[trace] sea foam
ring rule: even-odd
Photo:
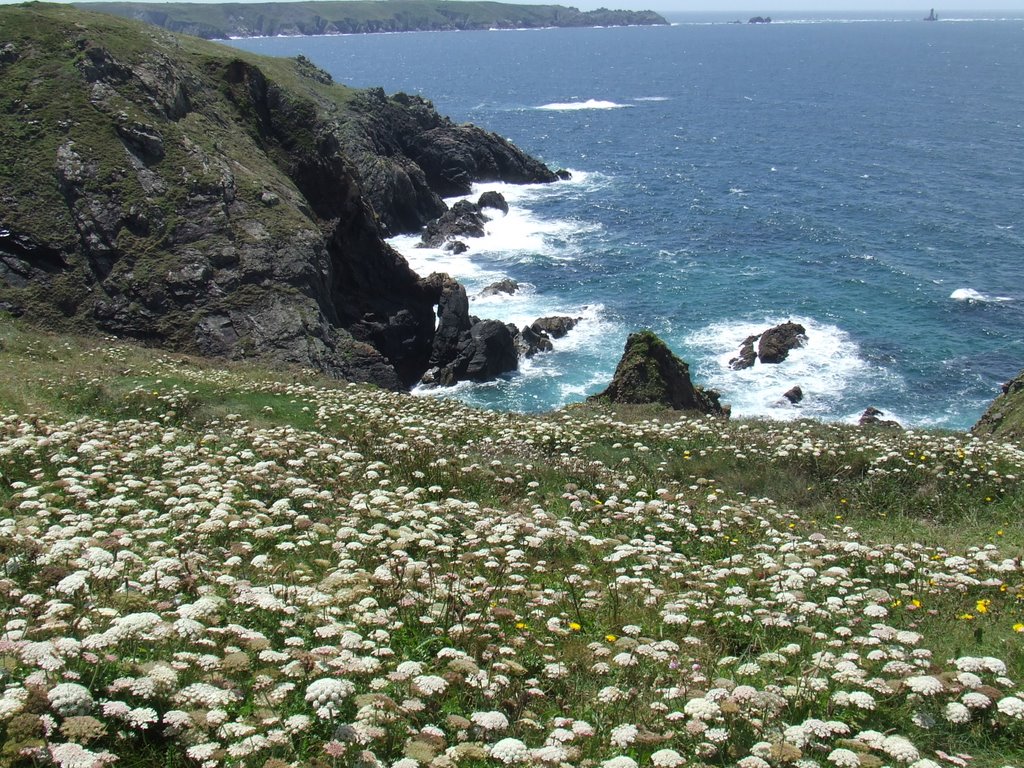
[[[612,101],[602,100],[591,99],[581,102],[556,102],[542,105],[535,108],[539,110],[564,111],[587,110],[603,110],[628,108],[632,105],[620,104]]]
[[[696,372],[697,382],[719,390],[723,400],[731,405],[733,414],[742,417],[766,417],[785,420],[806,417],[821,417],[853,410],[843,402],[865,388],[866,383],[885,380],[899,390],[900,384],[892,374],[869,363],[849,334],[836,326],[804,317],[783,318],[775,317],[758,321],[720,322],[688,335],[685,341],[687,348],[701,351],[704,362]],[[786,360],[778,364],[763,364],[758,360],[753,367],[738,371],[730,369],[729,361],[736,356],[744,340],[789,319],[805,326],[807,338],[805,345],[791,351]],[[853,407],[858,413],[870,404],[885,409],[886,403],[869,401],[871,393],[866,391]],[[797,405],[792,404],[782,395],[795,385],[801,387],[804,399]]]
[[[951,293],[949,297],[951,300],[972,303],[1000,303],[1013,301],[1012,297],[996,296],[992,296],[984,294],[972,288],[958,288]]]

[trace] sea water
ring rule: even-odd
[[[444,394],[490,408],[538,412],[580,400],[608,384],[629,332],[651,327],[690,365],[695,382],[718,389],[735,415],[853,420],[870,405],[907,425],[970,427],[1006,380],[1024,367],[1024,19],[973,13],[929,24],[915,17],[862,19],[780,18],[769,25],[725,24],[723,19],[682,18],[672,27],[428,33],[247,40],[233,43],[269,55],[306,55],[342,83],[425,95],[444,114],[494,130],[574,178],[551,185],[481,185],[472,193],[499,189],[511,205],[507,217],[494,211],[485,236],[461,256],[416,247],[416,236],[397,236],[392,242],[420,274],[445,271],[467,285],[473,314],[523,324],[553,313],[582,318],[576,329],[496,383],[460,385]],[[782,363],[733,372],[728,365],[744,338],[788,319],[805,325],[809,342]],[[483,287],[506,276],[522,286],[513,296],[480,297]],[[806,398],[796,407],[781,396],[798,384]]]

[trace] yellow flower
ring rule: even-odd
[[[991,602],[989,599],[981,599],[976,601],[976,609],[978,613],[983,614],[987,613],[989,609]]]
[[[1024,623],[1017,623],[1012,626],[1013,631],[1018,632],[1024,633]]]
[[[916,598],[915,598],[911,600],[911,605],[912,605],[916,608],[920,608],[922,604],[920,600]]]
[[[609,634],[605,636],[605,640],[610,643],[614,643],[617,639],[617,636],[613,634]]]
[[[523,622],[517,622],[515,626],[517,630],[518,629],[522,630],[527,628],[527,624]]]
[[[965,613],[958,616],[957,618],[961,620],[969,621],[974,619],[974,615],[969,613]]]
[[[582,627],[579,623],[575,622],[569,622],[568,626],[569,626],[570,630],[575,631],[580,631]]]

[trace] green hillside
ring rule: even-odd
[[[650,11],[625,11],[602,9],[591,11],[556,5],[533,5],[463,0],[318,0],[314,2],[239,3],[158,3],[114,2],[80,3],[81,7],[145,21],[172,30],[209,38],[290,35],[348,34],[353,33],[446,30],[470,30],[559,27],[611,26],[668,24],[663,17]]]

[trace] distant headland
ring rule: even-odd
[[[209,39],[421,31],[520,29],[555,27],[585,27],[667,25],[666,19],[652,11],[611,10],[603,8],[592,11],[557,5],[524,5],[477,1],[452,2],[445,0],[319,0],[313,2],[230,3],[173,3],[105,2],[76,3],[83,8],[143,21],[174,31]]]

